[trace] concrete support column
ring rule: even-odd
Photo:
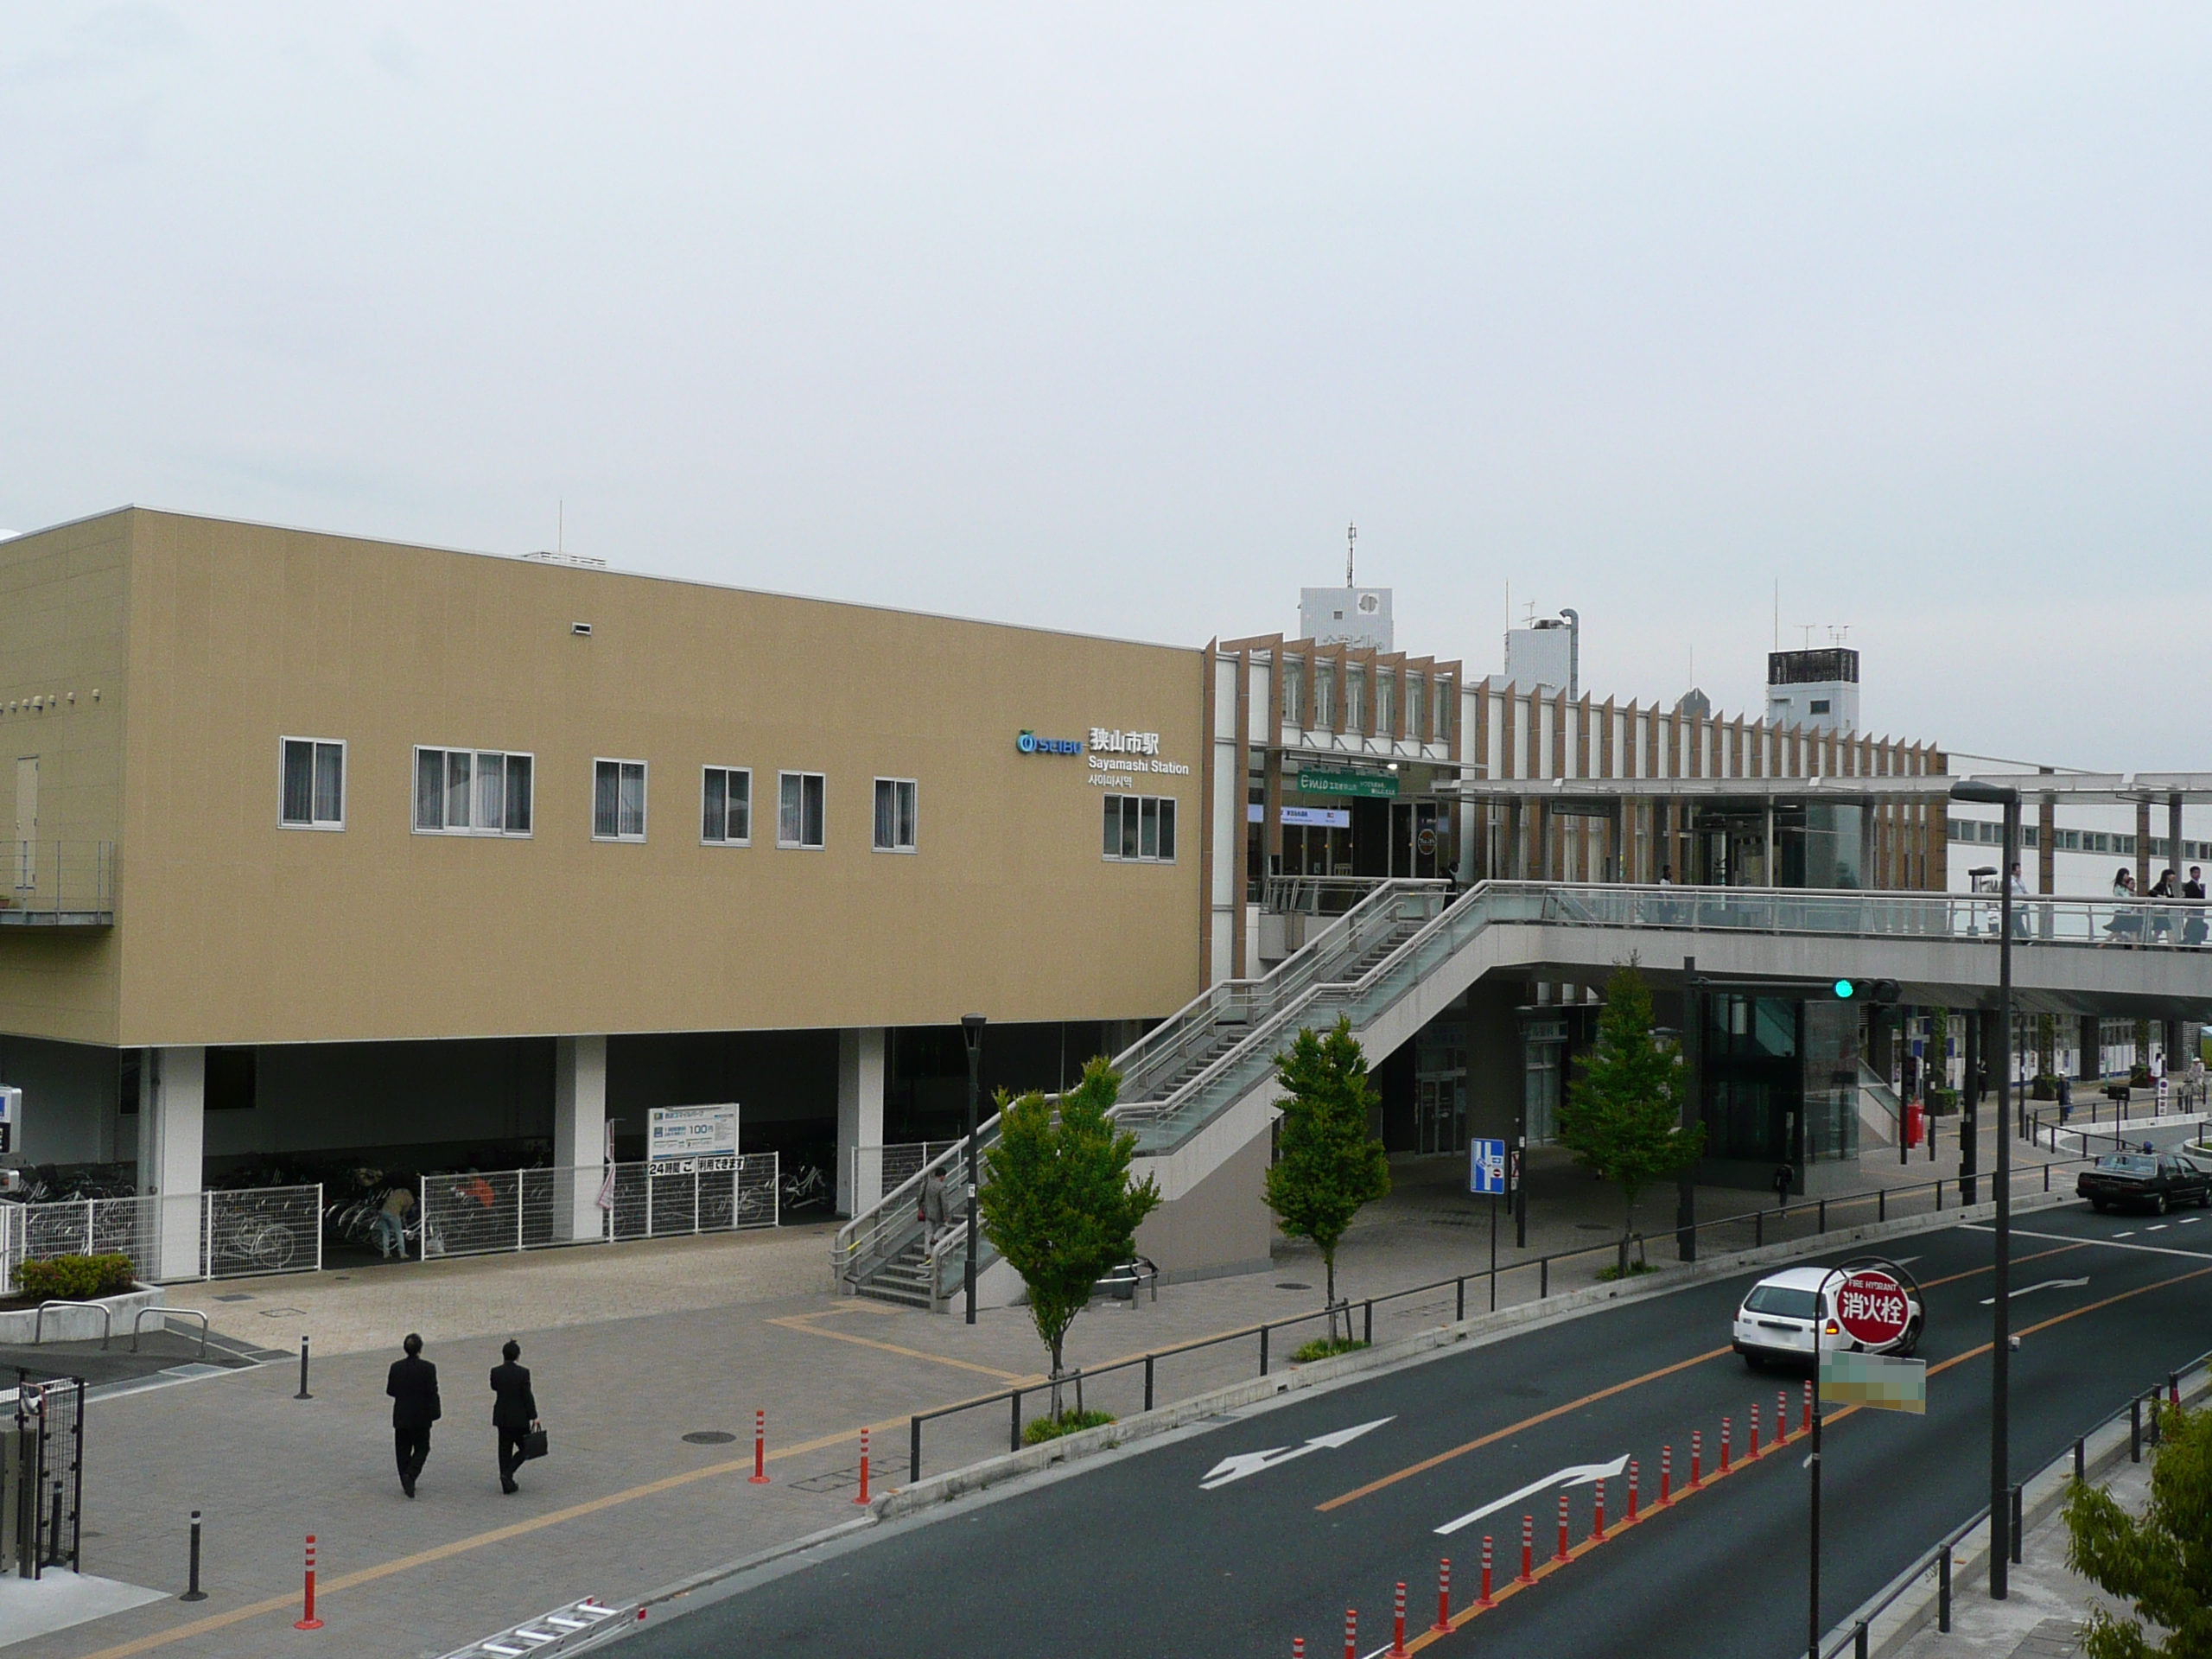
[[[142,1075],[138,1164],[142,1192],[160,1200],[148,1240],[149,1260],[138,1264],[141,1275],[150,1280],[181,1280],[202,1276],[202,1213],[206,1050],[199,1045],[150,1049]]]
[[[884,1139],[884,1106],[887,1077],[885,1027],[847,1028],[839,1033],[836,1206],[838,1215],[849,1216],[871,1209],[882,1197],[883,1173],[880,1150]],[[855,1148],[869,1149],[871,1154],[855,1160]]]
[[[2079,1080],[2094,1083],[2101,1081],[2103,1075],[2101,1016],[2082,1015],[2079,1020],[2077,1075]]]
[[[607,1039],[602,1034],[557,1037],[554,1084],[554,1166],[574,1172],[559,1179],[555,1195],[555,1231],[557,1237],[569,1240],[598,1238],[607,1236],[608,1215],[598,1204],[605,1179],[607,1149]]]

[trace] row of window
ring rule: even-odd
[[[534,833],[534,755],[512,752],[420,747],[416,749],[413,828],[418,833],[527,837]],[[281,740],[280,824],[287,829],[341,830],[345,827],[345,741],[287,738]],[[591,836],[604,841],[643,842],[647,835],[647,763],[601,758],[594,761]],[[709,766],[702,769],[701,841],[711,844],[746,848],[752,841],[753,773],[749,768]],[[818,772],[780,772],[778,775],[776,843],[780,849],[819,849],[826,846],[826,775]],[[873,846],[877,852],[911,853],[918,850],[918,790],[914,779],[878,779],[874,780]]]
[[[1449,676],[1428,679],[1409,671],[1401,677],[1389,669],[1376,668],[1371,681],[1373,724],[1368,721],[1370,683],[1366,666],[1338,658],[1319,661],[1311,679],[1311,708],[1307,707],[1308,675],[1303,660],[1287,658],[1282,664],[1280,695],[1282,722],[1302,728],[1335,729],[1340,706],[1345,731],[1388,738],[1449,744],[1452,722],[1453,684]]]
[[[2054,849],[2120,857],[2134,857],[2138,848],[2138,837],[2131,833],[2057,829],[2054,830]],[[1999,821],[1949,819],[1949,839],[1957,843],[1994,844],[2002,842],[2002,824]],[[2183,839],[2183,861],[2212,860],[2212,842]],[[2160,861],[2168,856],[2169,838],[2155,836],[2149,840],[2148,856]],[[2039,825],[2024,824],[2021,827],[2022,846],[2032,850],[2039,846]]]
[[[1108,794],[1103,800],[1103,856],[1109,861],[1173,863],[1175,858],[1175,829],[1176,801],[1173,798]]]

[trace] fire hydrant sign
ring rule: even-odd
[[[1889,1274],[1872,1268],[1853,1271],[1835,1291],[1836,1317],[1845,1333],[1866,1348],[1877,1350],[1902,1338],[1910,1323],[1910,1307],[1904,1288]]]
[[[691,1160],[702,1159],[726,1160],[705,1167],[733,1168],[738,1149],[739,1106],[724,1104],[652,1109],[649,1115],[648,1154],[653,1173],[693,1173],[703,1167]]]

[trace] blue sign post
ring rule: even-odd
[[[1507,1147],[1503,1139],[1476,1139],[1470,1142],[1470,1192],[1491,1194],[1492,1221],[1491,1242],[1490,1300],[1491,1311],[1497,1311],[1497,1249],[1499,1207],[1509,1192]]]

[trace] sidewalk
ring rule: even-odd
[[[1993,1601],[1980,1576],[1961,1586],[1954,1600],[1953,1631],[1942,1635],[1930,1624],[1897,1650],[1896,1659],[2072,1659],[2082,1652],[2078,1632],[2094,1606],[2123,1615],[2129,1610],[2065,1566],[2068,1539],[2063,1512],[2056,1510],[2031,1530],[2024,1541],[2021,1564],[2011,1568],[2006,1601]],[[2103,1484],[2126,1509],[2139,1515],[2147,1501],[2152,1464],[2121,1463]]]
[[[323,1649],[435,1655],[585,1593],[614,1601],[855,1516],[860,1430],[871,1428],[875,1489],[906,1480],[908,1414],[1040,1382],[1046,1357],[1024,1308],[983,1309],[976,1325],[830,1294],[828,1224],[766,1232],[228,1281],[176,1299],[206,1305],[219,1331],[284,1357],[256,1368],[94,1402],[87,1452],[86,1570],[174,1595],[183,1587],[188,1510],[205,1511],[207,1602],[189,1608],[168,1599],[7,1649],[9,1659],[292,1654],[303,1535],[318,1536]],[[1490,1200],[1468,1196],[1459,1159],[1394,1165],[1394,1194],[1363,1212],[1338,1251],[1338,1289],[1353,1300],[1488,1266]],[[1099,1304],[1072,1328],[1069,1361],[1090,1366],[1319,1308],[1324,1270],[1311,1245],[1278,1241],[1269,1273],[1168,1287],[1154,1304]],[[1500,1266],[1549,1250],[1601,1247],[1550,1274],[1553,1294],[1592,1281],[1621,1224],[1618,1194],[1548,1150],[1533,1162],[1529,1252],[1513,1251],[1510,1217],[1500,1230]],[[446,1407],[416,1502],[401,1496],[394,1471],[384,1375],[405,1331],[420,1330],[441,1372]],[[552,1438],[552,1457],[524,1468],[519,1496],[498,1492],[486,1374],[508,1335],[520,1340]],[[1002,1402],[925,1427],[924,1473],[941,1472],[1007,1448],[1011,1414]],[[1259,1343],[1247,1336],[1156,1363],[1161,1402],[1255,1375]],[[1452,1286],[1375,1310],[1378,1342],[1450,1320],[1456,1311]],[[1141,1408],[1142,1370],[1087,1383],[1085,1404],[1126,1414]],[[1655,1261],[1673,1258],[1671,1186],[1638,1206]],[[767,1413],[770,1484],[749,1484],[754,1412]],[[1700,1214],[1732,1215],[1760,1195],[1705,1188]],[[1501,1280],[1501,1306],[1535,1297],[1537,1274],[1528,1268]],[[1902,1169],[1876,1155],[1867,1179],[1928,1181],[1925,1161]],[[313,1338],[312,1401],[295,1401],[301,1334]],[[1272,1337],[1272,1367],[1320,1326],[1310,1324]],[[1467,1313],[1481,1310],[1487,1287],[1468,1284]]]

